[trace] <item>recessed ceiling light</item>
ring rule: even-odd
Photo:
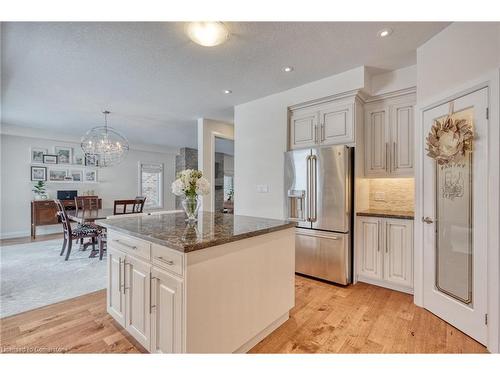
[[[378,36],[382,38],[386,37],[392,34],[393,30],[390,28],[386,28],[384,29],[383,29],[378,32]]]
[[[291,72],[295,69],[291,66],[287,66],[283,68],[283,71],[289,73],[287,72]]]
[[[190,22],[187,26],[187,34],[191,40],[200,45],[208,47],[216,46],[224,42],[228,39],[230,34],[228,28],[221,22]]]
[[[232,90],[229,90],[227,89],[223,91],[225,95],[226,94],[231,94],[232,92]]]

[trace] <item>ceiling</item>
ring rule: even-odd
[[[234,105],[287,89],[362,65],[391,70],[416,64],[416,48],[445,27],[448,23],[369,23],[313,22],[227,23],[232,36],[225,44],[211,48],[201,47],[190,41],[184,32],[185,23],[2,23],[2,124],[37,128],[80,136],[91,127],[103,124],[102,109],[110,110],[109,124],[127,136],[132,142],[179,147],[196,147],[196,119],[202,117],[232,122]],[[395,30],[390,37],[382,39],[377,36],[377,31],[388,26]],[[282,68],[289,64],[296,69],[291,73],[283,73]],[[233,94],[223,94],[223,89],[231,89]]]

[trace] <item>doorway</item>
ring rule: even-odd
[[[472,126],[474,134],[472,152],[467,152],[461,161],[439,164],[432,158],[425,156],[423,164],[423,189],[424,255],[424,290],[423,297],[424,307],[486,346],[488,337],[487,324],[487,265],[488,159],[488,122],[487,118],[488,88],[483,88],[423,112],[424,134],[428,135],[435,121],[442,121],[449,115],[454,120],[464,120]]]
[[[214,200],[214,211],[216,212],[232,214],[234,213],[234,140],[224,138],[215,136],[214,175],[214,184],[213,188]]]

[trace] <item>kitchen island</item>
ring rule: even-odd
[[[246,352],[288,319],[290,309],[294,306],[295,224],[291,222],[218,213],[201,212],[197,223],[191,224],[186,223],[184,213],[173,213],[131,217],[122,217],[98,221],[97,224],[107,228],[108,267],[107,312],[138,341],[148,351],[154,353],[223,353]]]

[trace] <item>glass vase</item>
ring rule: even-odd
[[[188,197],[185,197],[182,201],[182,206],[187,216],[187,217],[186,221],[191,222],[195,222],[197,221],[198,213],[201,203],[201,199],[197,196],[192,196]]]

